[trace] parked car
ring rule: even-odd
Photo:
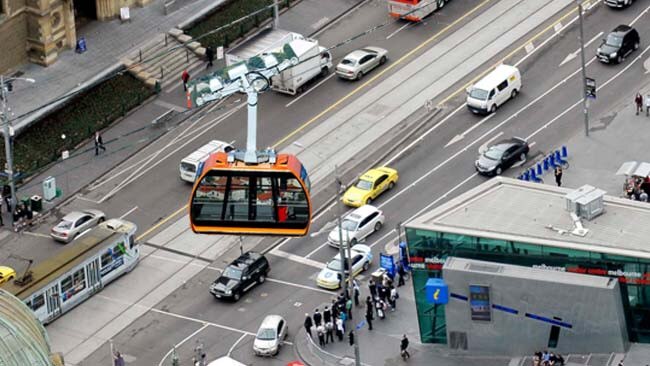
[[[64,216],[60,222],[51,229],[50,236],[55,240],[67,243],[71,242],[83,232],[106,220],[104,213],[98,210],[91,209],[80,211],[74,211]]]
[[[321,270],[317,277],[317,285],[324,288],[334,290],[341,287],[341,278],[340,273],[342,266],[347,276],[350,273],[347,258],[342,264],[340,254],[337,254],[332,260],[327,263],[326,267]],[[373,257],[370,246],[358,244],[350,248],[351,254],[352,275],[356,275],[366,270],[370,267]]]
[[[367,47],[362,49],[356,50],[350,53],[343,58],[336,67],[336,74],[342,78],[352,80],[359,80],[366,74],[376,67],[384,64],[387,60],[387,55],[388,51],[384,49],[376,47]]]
[[[255,338],[253,345],[253,350],[257,356],[274,356],[278,354],[280,346],[282,346],[284,340],[288,334],[288,329],[286,320],[282,317],[278,315],[267,315],[260,326]]]
[[[217,299],[231,299],[237,302],[243,294],[255,285],[264,283],[270,269],[269,261],[260,253],[250,251],[243,254],[226,267],[219,277],[213,283],[210,287],[210,291]]]
[[[10,281],[14,279],[16,275],[16,273],[14,269],[10,267],[4,266],[0,266],[0,285]]]
[[[600,45],[597,50],[597,56],[600,61],[604,63],[621,63],[630,53],[639,48],[640,44],[640,38],[638,32],[632,27],[625,25],[619,25],[611,32],[607,36]]]
[[[371,205],[363,205],[353,211],[343,218],[341,226],[342,226],[343,245],[347,246],[348,241],[353,246],[373,233],[381,229],[385,220],[383,212]],[[339,230],[337,225],[330,233],[328,237],[328,242],[330,246],[338,247],[342,244],[339,240]]]
[[[343,197],[343,203],[349,206],[356,207],[371,203],[375,199],[384,192],[393,188],[399,179],[397,170],[386,167],[379,167],[368,171],[361,176],[354,185],[347,189]]]
[[[529,151],[529,146],[526,140],[516,137],[500,141],[488,147],[485,151],[481,152],[475,163],[475,168],[480,174],[489,175],[500,175],[506,169],[510,167],[515,163],[519,161],[526,161],[527,155]]]

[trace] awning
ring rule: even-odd
[[[650,163],[644,162],[639,163],[635,161],[629,161],[631,162],[626,162],[621,165],[616,174],[617,175],[635,176],[642,177],[646,177],[650,176]]]

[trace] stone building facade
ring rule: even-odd
[[[10,70],[16,66],[28,61],[45,66],[52,64],[57,59],[58,53],[64,49],[76,47],[76,18],[83,18],[103,21],[119,17],[121,7],[144,6],[154,0],[0,0],[0,73]]]

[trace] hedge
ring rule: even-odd
[[[229,0],[212,13],[189,28],[184,31],[194,39],[195,39],[213,30],[223,26],[272,4],[274,0]],[[272,17],[273,12],[271,7],[253,17],[217,32],[203,37],[198,40],[204,47],[210,46],[214,49],[220,46],[228,47],[231,42],[241,37],[254,28],[259,26],[262,22]],[[290,0],[279,0],[279,8],[289,7],[291,2]]]
[[[88,139],[97,131],[108,126],[118,118],[123,116],[130,110],[141,103],[155,92],[129,74],[115,76],[75,97],[63,107],[34,123],[21,132],[14,140],[14,171],[29,175],[58,159],[64,150],[73,150],[75,146]],[[0,156],[0,167],[5,165],[5,157],[3,152]],[[0,151],[4,151],[4,141],[0,141]],[[62,133],[66,135],[66,140],[61,138]]]

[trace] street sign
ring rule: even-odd
[[[395,274],[395,264],[394,259],[392,255],[386,255],[382,253],[380,253],[380,267],[385,269],[389,274],[393,278]]]
[[[586,97],[589,98],[596,99],[596,83],[595,79],[589,78],[585,78],[586,93]]]

